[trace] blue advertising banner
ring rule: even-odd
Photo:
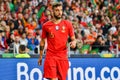
[[[68,71],[68,75],[67,80],[120,80],[120,59],[118,58],[69,58],[69,61],[70,67]],[[45,80],[47,79],[43,79],[42,74],[43,76],[43,64],[42,66],[38,66],[37,61],[39,59],[35,58],[32,58],[28,59],[0,59],[0,80]]]

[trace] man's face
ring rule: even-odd
[[[102,37],[99,37],[98,42],[101,42],[102,41]]]
[[[57,6],[59,7],[55,7],[53,10],[53,15],[55,19],[61,19],[62,17],[62,12],[63,14],[62,10],[62,6]]]
[[[15,42],[19,42],[19,36],[16,36],[15,38]]]

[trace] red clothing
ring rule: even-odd
[[[83,27],[87,27],[87,23],[85,22],[80,22],[80,23]]]
[[[30,24],[31,23],[26,23],[26,26],[25,27],[29,28],[27,29],[35,30],[36,26],[36,23],[34,21],[34,25]]]
[[[42,13],[40,20],[39,18],[39,23],[43,24],[44,23],[47,21],[47,16],[46,18],[45,13]]]
[[[66,46],[67,44],[68,36],[74,36],[74,31],[72,25],[69,21],[65,20],[62,20],[60,23],[56,24],[53,23],[55,22],[49,21],[43,24],[42,33],[42,38],[47,38],[47,42],[48,44],[47,49],[46,58],[48,58],[52,56],[53,57],[57,57],[65,59],[67,59],[67,46]]]
[[[59,78],[59,80],[66,80],[67,73],[69,68],[69,64],[68,60],[63,60],[57,59],[50,57],[52,58],[46,59],[45,58],[44,71],[44,75],[42,75],[46,78]]]
[[[0,42],[0,50],[4,50],[8,48],[8,45],[5,38],[2,38]]]

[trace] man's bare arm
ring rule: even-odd
[[[40,54],[38,62],[38,65],[42,65],[42,60],[43,52],[45,44],[45,39],[42,39],[40,43]]]

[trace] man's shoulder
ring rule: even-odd
[[[51,20],[46,22],[42,25],[44,26],[51,25],[52,24]]]
[[[30,58],[30,55],[27,53],[20,53],[18,54],[14,57],[21,58],[19,57],[24,58],[26,57],[27,59],[27,57]]]
[[[63,23],[67,26],[72,26],[72,22],[68,20],[63,20]]]
[[[63,22],[67,23],[71,23],[71,21],[67,20],[63,20]]]

